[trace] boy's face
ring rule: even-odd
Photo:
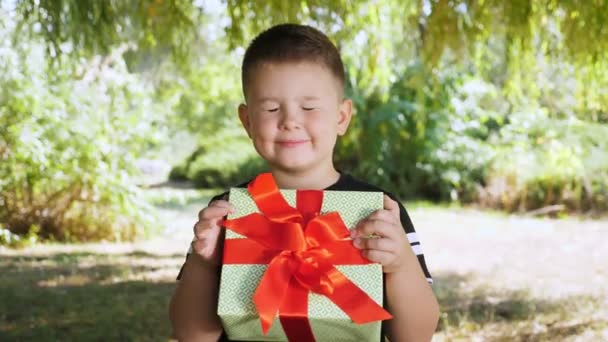
[[[253,71],[246,88],[247,104],[239,106],[239,116],[258,153],[268,162],[271,168],[289,172],[302,173],[315,170],[334,170],[332,156],[337,137],[345,133],[351,117],[351,100],[342,100],[342,94],[339,83],[328,69],[321,65],[313,63],[269,63],[256,67]]]

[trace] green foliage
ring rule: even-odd
[[[538,56],[553,61],[564,61],[575,67],[580,76],[579,85],[587,89],[580,93],[581,99],[597,101],[606,109],[607,97],[596,86],[607,82],[608,33],[604,28],[608,15],[608,2],[595,0],[583,5],[577,0],[560,1],[550,0],[539,1],[527,0],[502,1],[498,0],[474,1],[462,0],[412,1],[383,0],[365,1],[269,1],[229,0],[225,2],[197,2],[189,0],[87,1],[71,0],[49,1],[19,0],[3,5],[11,9],[21,28],[18,33],[44,37],[50,57],[64,55],[89,56],[96,53],[107,54],[113,47],[126,44],[135,46],[140,57],[154,55],[156,61],[163,60],[158,56],[170,56],[179,64],[189,64],[193,60],[192,47],[208,39],[207,32],[200,32],[200,25],[209,20],[209,14],[222,13],[215,29],[225,29],[231,50],[244,46],[253,36],[269,26],[281,22],[301,22],[315,25],[325,31],[338,43],[351,69],[350,74],[366,91],[386,90],[413,56],[422,59],[428,67],[437,69],[446,55],[455,54],[461,62],[469,60],[480,70],[486,68],[484,57],[489,44],[499,43],[504,54],[508,71],[505,81],[514,93],[519,93],[530,86],[525,69],[534,65]]]
[[[99,58],[79,63],[78,75],[66,70],[47,68],[43,47],[34,41],[0,51],[0,60],[5,61],[0,70],[0,82],[3,86],[0,91],[0,222],[13,233],[21,235],[28,234],[35,225],[41,238],[64,240],[117,240],[130,239],[142,235],[143,227],[151,224],[135,183],[134,159],[141,151],[162,134],[158,118],[153,114],[160,109],[145,99],[151,96],[150,91],[134,76],[128,74],[120,58]]]
[[[571,210],[600,212],[608,209],[608,141],[608,126],[576,120],[550,120],[542,110],[512,114],[510,124],[505,127],[502,133],[503,145],[498,149],[495,161],[490,167],[486,186],[481,195],[480,201],[487,205],[508,210],[527,210],[561,203]]]
[[[38,240],[38,236],[39,228],[36,226],[32,226],[29,231],[25,236],[16,234],[7,229],[3,228],[0,224],[0,246],[7,246],[13,248],[21,248],[36,243]]]
[[[390,97],[383,101],[381,96],[369,97],[360,96],[353,86],[351,90],[357,112],[351,128],[337,148],[337,161],[340,168],[351,170],[357,175],[383,187],[393,189],[401,197],[423,196],[435,199],[447,199],[481,178],[484,166],[488,161],[490,153],[482,144],[470,144],[471,140],[487,139],[490,120],[481,120],[476,116],[489,115],[479,109],[479,113],[464,111],[455,115],[450,111],[450,102],[458,80],[451,73],[439,79],[429,73],[421,64],[413,64],[389,90]]]
[[[205,140],[195,152],[182,164],[175,167],[169,177],[174,180],[192,180],[196,186],[204,188],[225,188],[245,182],[267,169],[262,159],[258,157],[249,138],[239,130],[221,132],[215,137]]]
[[[97,54],[107,55],[118,45],[125,43],[135,44],[143,52],[151,52],[163,54],[170,53],[179,59],[190,50],[187,43],[195,38],[196,31],[194,24],[200,11],[191,1],[170,0],[166,1],[146,0],[93,1],[63,0],[43,1],[24,0],[16,2],[16,10],[22,29],[19,33],[42,35],[47,43],[48,56],[73,55],[88,57]]]
[[[608,194],[608,160],[605,153],[608,148],[608,127],[602,124],[580,120],[570,111],[574,108],[562,107],[563,112],[552,113],[545,109],[527,109],[514,106],[495,86],[447,67],[435,78],[419,65],[412,65],[390,89],[390,97],[384,101],[379,96],[369,97],[360,96],[356,88],[352,86],[349,92],[355,102],[357,113],[348,133],[339,143],[336,153],[339,168],[352,171],[358,176],[395,191],[404,198],[420,197],[443,200],[479,201],[481,204],[510,211],[533,209],[554,204],[563,204],[567,209],[575,211],[605,211]],[[553,103],[543,95],[547,104]]]
[[[235,53],[226,53],[227,47],[224,35],[219,35],[213,40],[209,39],[204,45],[192,46],[191,55],[201,55],[194,59],[189,64],[175,65],[167,63],[155,74],[156,84],[155,96],[157,101],[171,107],[168,113],[167,121],[171,122],[173,131],[186,130],[202,137],[215,135],[217,131],[227,126],[234,126],[238,121],[236,109],[241,100],[240,69],[240,56]]]

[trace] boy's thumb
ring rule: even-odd
[[[391,198],[387,195],[384,195],[384,206],[385,210],[387,210],[397,214],[398,215],[400,210],[399,207],[398,203]]]

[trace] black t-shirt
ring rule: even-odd
[[[391,193],[383,190],[377,187],[354,178],[351,175],[342,173],[338,181],[324,190],[335,191],[359,191],[382,192],[398,203],[400,210],[400,217],[401,223],[406,233],[411,246],[429,283],[433,282],[432,277],[427,268],[421,246],[410,218],[406,210],[399,200]],[[228,191],[211,198],[210,202],[227,197]],[[220,342],[229,341],[224,332],[219,340]],[[386,289],[383,290],[384,295],[383,306],[386,307]],[[180,280],[183,269],[183,265],[176,279]],[[243,188],[247,186],[248,182],[236,186]],[[383,321],[382,328],[382,334],[385,335],[385,325]],[[384,341],[383,337],[379,336],[379,340]],[[219,273],[222,268],[218,268]],[[189,249],[188,254],[192,253]]]

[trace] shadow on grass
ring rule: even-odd
[[[103,341],[110,340],[140,340],[165,341],[169,338],[170,330],[167,312],[169,300],[175,285],[174,278],[177,272],[175,258],[182,259],[183,255],[161,256],[139,251],[123,254],[102,254],[85,252],[57,253],[44,257],[23,255],[19,256],[2,256],[0,263],[0,341],[25,340],[44,341],[53,340]],[[586,298],[568,298],[562,301],[550,301],[534,298],[525,291],[498,291],[492,288],[469,288],[473,275],[448,274],[436,274],[434,288],[442,309],[442,317],[438,330],[443,330],[472,325],[469,329],[460,330],[461,336],[489,324],[505,322],[509,324],[502,337],[509,340],[558,340],[568,336],[577,335],[589,329],[603,328],[607,322],[580,321],[567,325],[560,324],[559,319],[580,300],[594,300]],[[557,320],[547,325],[544,331],[532,332],[515,330],[518,322],[533,321],[539,317],[556,316]],[[146,279],[145,274],[165,272],[165,275],[153,281]]]
[[[540,311],[544,312],[559,309],[559,304],[532,299],[525,291],[505,292],[498,294],[491,289],[475,288],[468,288],[472,275],[448,274],[435,277],[434,290],[443,312],[444,316],[440,326],[446,324],[457,325],[462,321],[468,321],[478,323],[506,320],[512,321],[528,319],[532,315]]]
[[[0,269],[8,264],[17,266],[18,264],[22,263],[26,264],[40,262],[64,264],[72,264],[81,262],[85,258],[92,258],[99,262],[111,260],[120,257],[125,257],[134,259],[143,258],[158,258],[162,259],[173,258],[185,258],[186,253],[176,253],[168,255],[162,255],[140,250],[136,250],[125,253],[105,253],[81,251],[67,252],[51,252],[39,255],[1,255],[0,264]]]
[[[61,286],[46,288],[24,286],[6,288],[0,285],[0,301],[3,307],[0,317],[0,340],[45,341],[67,340],[82,341],[160,340],[168,340],[170,332],[167,310],[170,296],[173,290],[173,283],[153,283],[142,281],[130,281],[126,282],[106,285],[91,284],[80,286]]]
[[[17,256],[2,256],[0,267],[0,341],[56,341],[60,340],[89,341],[111,341],[134,340],[167,341],[169,337],[168,304],[175,285],[174,278],[177,272],[173,266],[155,265],[154,260],[134,265],[124,262],[125,257],[135,263],[149,257],[162,261],[168,258],[138,252],[114,256],[80,252],[54,254],[47,257]],[[153,281],[145,278],[145,274],[163,272],[167,275]]]
[[[536,332],[518,332],[514,338],[515,330],[505,331],[504,339],[520,341],[555,340],[579,334],[589,329],[603,328],[608,326],[608,322],[602,321],[585,320],[567,325],[560,324],[559,318],[575,316],[577,308],[583,303],[595,302],[595,298],[581,296],[571,297],[553,301],[535,298],[527,291],[522,290],[518,291],[497,290],[490,287],[469,288],[473,276],[450,273],[435,276],[434,290],[440,305],[442,314],[437,331],[453,328],[463,330],[458,327],[467,326],[474,330],[485,325],[495,323],[506,323],[512,326],[516,323],[527,321],[534,322],[540,317],[554,317],[544,330]]]

